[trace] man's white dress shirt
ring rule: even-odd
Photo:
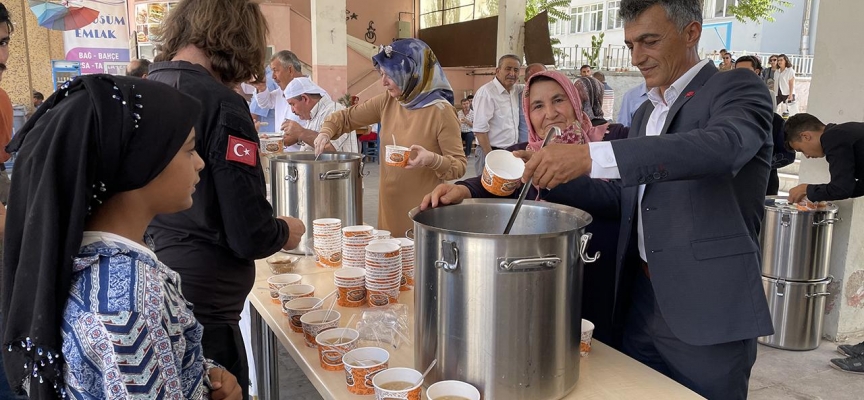
[[[656,136],[660,135],[665,124],[670,108],[678,98],[681,93],[698,73],[710,60],[705,59],[696,64],[677,80],[661,95],[659,88],[653,88],[647,93],[648,99],[655,106],[649,117],[645,130],[646,136]],[[588,144],[592,161],[592,170],[590,174],[591,178],[614,179],[620,179],[620,173],[611,142],[593,142]],[[647,262],[647,258],[644,243],[644,233],[642,221],[641,204],[646,184],[641,184],[639,188],[639,197],[637,209],[638,215],[638,246],[641,259]]]
[[[488,132],[490,146],[498,148],[505,148],[518,142],[519,112],[524,84],[517,84],[508,92],[498,80],[494,77],[491,82],[485,84],[478,89],[473,100],[474,115],[473,132]]]

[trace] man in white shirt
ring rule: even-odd
[[[521,100],[521,95],[525,85],[517,84],[521,67],[521,60],[516,56],[511,54],[502,56],[495,71],[495,78],[478,89],[473,100],[474,116],[474,133],[479,145],[477,149],[476,172],[481,176],[485,163],[485,155],[496,149],[504,149],[518,142]]]
[[[294,79],[303,76],[301,69],[302,67],[298,58],[293,52],[287,50],[283,50],[276,53],[270,60],[270,66],[273,72],[272,78],[280,88],[269,91],[267,89],[266,83],[262,82],[255,84],[256,90],[255,99],[259,107],[266,109],[274,109],[275,114],[274,119],[278,129],[284,131],[286,127],[284,123],[286,120],[299,121],[298,117],[290,111],[284,91],[288,84]],[[300,147],[295,145],[288,148],[287,151],[299,151]]]
[[[518,153],[529,158],[523,178],[546,189],[589,173],[594,180],[583,196],[604,196],[605,202],[620,204],[621,226],[618,245],[615,318],[623,325],[623,352],[710,399],[746,399],[749,377],[756,358],[756,338],[775,333],[761,282],[761,257],[758,240],[771,157],[771,98],[763,82],[753,72],[736,70],[719,73],[711,60],[700,60],[696,49],[702,32],[702,0],[621,0],[619,14],[624,22],[625,44],[632,50],[632,64],[640,69],[649,88],[648,103],[635,114],[628,139],[582,145],[552,144],[534,154]]]
[[[302,151],[315,151],[314,142],[325,119],[334,112],[346,108],[332,100],[325,90],[314,83],[307,77],[299,77],[293,79],[287,86],[284,92],[292,112],[300,119],[300,123],[293,121],[285,121],[284,138],[285,145],[299,145]],[[330,142],[325,151],[332,152],[336,151],[341,152],[360,153],[359,146],[356,136],[353,132]]]

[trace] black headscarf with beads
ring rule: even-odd
[[[49,97],[6,148],[9,153],[17,152],[7,210],[2,277],[2,295],[4,362],[8,380],[15,391],[28,390],[31,399],[59,398],[63,393],[61,324],[73,273],[73,258],[79,253],[86,221],[92,209],[114,194],[142,188],[163,171],[185,142],[200,112],[200,102],[165,84],[136,78],[106,75],[90,75],[76,78]]]

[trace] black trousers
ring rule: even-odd
[[[769,173],[769,178],[767,186],[766,195],[771,196],[778,195],[779,191],[779,177],[777,169],[771,169]]]
[[[756,338],[705,346],[698,346],[685,343],[675,337],[668,326],[655,299],[650,279],[643,273],[636,273],[633,291],[633,301],[625,323],[623,346],[624,353],[676,381],[709,400],[746,399],[748,394],[748,386],[751,369],[757,357]]]
[[[222,366],[235,376],[242,390],[244,400],[248,400],[249,377],[248,372],[249,368],[244,344],[238,324],[211,324],[209,325],[204,325],[204,332],[202,340],[202,345],[205,358],[211,359]]]

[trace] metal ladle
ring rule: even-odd
[[[503,233],[506,235],[510,233],[517,217],[519,211],[527,195],[528,190],[532,186],[533,176],[532,176],[527,183],[523,186],[521,190],[513,211]],[[545,138],[541,146],[541,149],[545,147],[550,141],[552,137],[561,135],[561,129],[554,126],[548,130]]]

